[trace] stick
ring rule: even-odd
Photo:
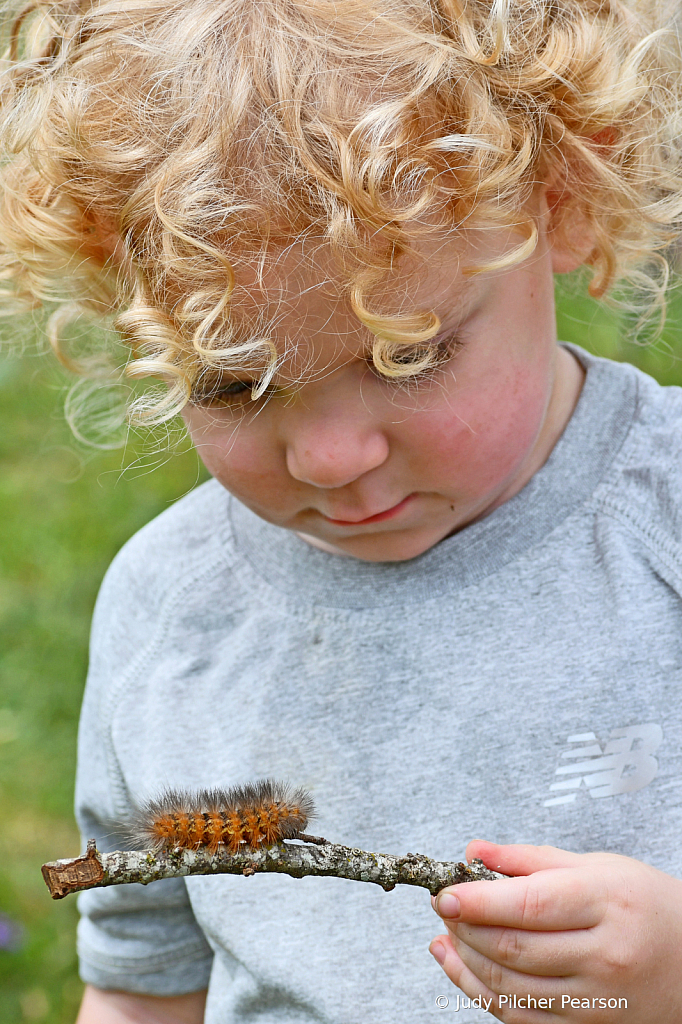
[[[211,854],[204,848],[195,850],[119,851],[104,854],[97,851],[95,840],[89,840],[85,856],[46,863],[42,867],[43,876],[53,899],[59,899],[69,894],[91,888],[130,883],[146,884],[159,879],[192,875],[225,873],[249,876],[261,872],[284,873],[297,878],[308,876],[330,876],[377,884],[390,892],[398,883],[425,887],[433,896],[446,886],[483,879],[492,880],[506,877],[485,867],[479,859],[471,863],[434,861],[422,855],[408,854],[402,857],[371,853],[318,840],[316,845],[296,845],[280,842],[272,846],[230,854],[224,847]]]

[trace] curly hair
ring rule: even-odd
[[[109,315],[131,348],[128,375],[164,377],[169,387],[137,402],[136,415],[159,422],[177,413],[206,373],[268,364],[265,383],[278,357],[265,325],[239,325],[233,297],[241,266],[269,266],[295,238],[331,248],[352,309],[373,336],[372,358],[378,371],[391,378],[409,378],[435,365],[439,322],[433,311],[387,307],[387,279],[420,237],[443,233],[455,239],[472,226],[507,226],[521,232],[519,243],[493,266],[508,267],[532,255],[538,232],[528,204],[536,184],[551,181],[564,193],[560,216],[567,225],[577,209],[594,230],[590,293],[600,298],[624,280],[661,302],[667,266],[662,252],[682,223],[680,53],[663,4],[644,0],[165,0],[34,0],[10,18],[10,43],[0,90],[1,195],[0,200],[0,274],[7,296],[29,305],[56,304],[49,335],[59,354],[63,325],[77,315]],[[468,266],[471,274],[494,265]]]

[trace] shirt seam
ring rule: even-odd
[[[652,523],[648,523],[630,509],[624,502],[620,501],[613,495],[605,495],[595,501],[594,511],[609,516],[617,521],[632,533],[637,535],[647,549],[669,569],[680,582],[682,582],[682,546],[667,535]]]

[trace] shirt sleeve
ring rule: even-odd
[[[156,995],[178,995],[207,988],[214,954],[193,914],[183,878],[156,881],[146,886],[131,884],[89,890],[81,894],[78,901],[81,918],[78,931],[78,948],[81,978],[95,987]],[[131,552],[122,558],[120,554],[104,581],[96,607],[91,634],[90,663],[79,728],[76,815],[83,840],[96,839],[98,849],[105,852],[120,848],[124,840],[116,829],[126,797],[125,784],[117,772],[117,761],[110,742],[109,710],[111,693],[147,640],[154,610],[146,594],[140,592],[140,574],[127,570]]]
[[[82,980],[99,988],[163,996],[178,995],[207,988],[211,971],[213,954],[194,918],[183,879],[165,879],[146,886],[124,885],[86,891],[79,898],[78,955]]]

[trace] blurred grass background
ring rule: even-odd
[[[0,823],[0,1021],[4,1024],[37,1021],[46,1024],[73,1024],[82,990],[77,971],[75,952],[76,903],[73,897],[53,904],[39,872],[43,861],[78,854],[79,842],[72,815],[77,719],[86,670],[89,621],[98,586],[110,560],[131,534],[206,477],[186,442],[173,452],[159,452],[157,442],[131,435],[123,451],[87,450],[73,439],[61,413],[69,380],[49,355],[0,356]],[[559,297],[559,335],[600,354],[633,362],[665,383],[682,385],[682,296],[673,296],[665,334],[652,350],[621,343],[622,326],[616,314],[575,293]]]

